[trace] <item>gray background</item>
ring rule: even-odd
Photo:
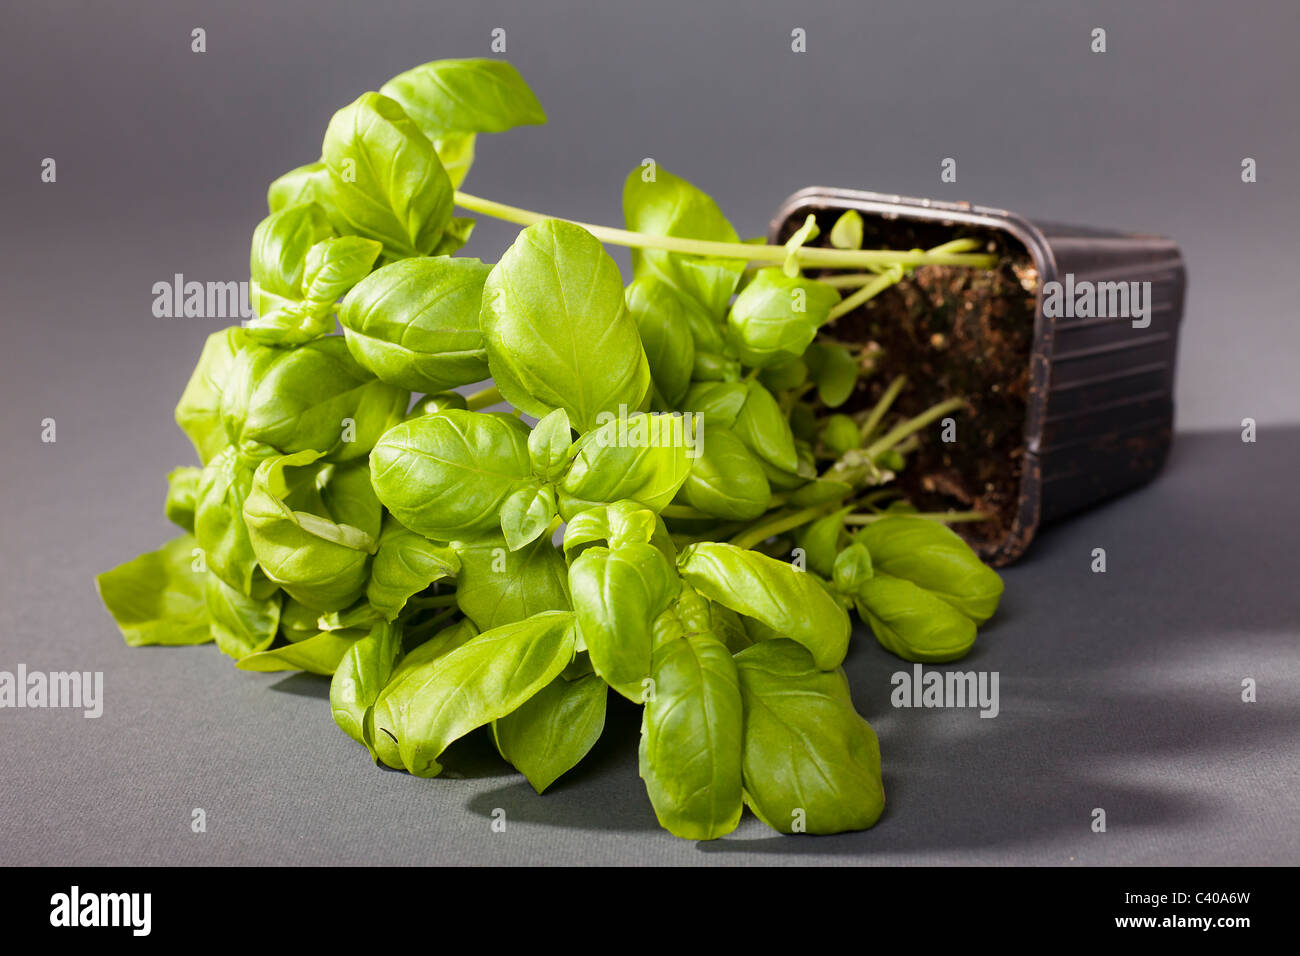
[[[0,668],[104,670],[108,704],[99,721],[64,712],[0,711],[0,863],[201,862],[1015,862],[1294,863],[1300,860],[1300,668],[1293,543],[1300,407],[1292,362],[1300,352],[1294,289],[1299,9],[1292,3],[1033,3],[625,2],[419,3],[48,3],[7,10],[0,48],[0,274],[3,278]],[[1177,387],[1181,434],[1166,474],[1148,489],[1046,533],[1008,577],[1006,602],[968,664],[1002,673],[1002,715],[891,709],[888,676],[902,666],[863,637],[847,662],[859,707],[881,734],[890,809],[876,830],[826,839],[775,839],[750,817],[733,838],[704,847],[659,833],[635,772],[635,716],[620,709],[590,762],[539,799],[472,740],[459,749],[465,780],[421,781],[377,770],[331,723],[322,680],[236,673],[212,648],[126,650],[93,593],[92,574],[154,547],[171,532],[160,514],[165,471],[193,457],[170,412],[214,320],[153,318],[151,286],[177,272],[201,281],[246,278],[248,239],[273,176],[315,157],[331,111],[399,71],[431,58],[485,55],[495,26],[552,117],[549,126],[483,138],[467,190],[569,217],[618,224],[622,177],[646,155],[713,193],[744,235],[760,234],[783,196],[810,183],[980,202],[1047,219],[1166,233],[1182,243],[1191,276]],[[494,260],[511,238],[511,228],[483,221],[466,253]],[[1258,445],[1242,445],[1234,429],[1245,415],[1263,424]],[[1092,26],[1108,29],[1109,53],[1087,51]],[[1259,704],[1238,701],[1243,676],[1259,680]],[[1088,554],[1106,546],[1110,572],[1089,574]],[[189,833],[190,808],[208,810],[209,833]],[[1108,809],[1109,833],[1088,832],[1092,807]],[[1259,160],[1259,183],[1240,183],[1241,157]],[[939,160],[957,158],[958,183],[939,183]],[[207,28],[208,53],[190,53],[191,27]],[[788,50],[794,26],[808,30],[808,54]],[[43,157],[58,160],[58,183],[38,181]],[[58,420],[58,443],[39,442],[43,417]],[[496,806],[512,821],[504,835],[487,829]]]

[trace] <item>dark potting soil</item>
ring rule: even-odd
[[[1025,445],[1029,375],[1039,276],[1028,253],[1005,233],[945,225],[868,219],[863,248],[925,249],[952,239],[970,236],[981,240],[981,248],[999,256],[996,269],[989,271],[939,266],[922,267],[866,304],[823,329],[823,338],[866,347],[872,369],[841,411],[850,413],[873,406],[897,374],[907,375],[907,385],[895,401],[883,428],[911,417],[948,398],[964,396],[965,407],[952,415],[956,423],[955,442],[944,443],[939,421],[923,429],[896,484],[923,511],[974,510],[993,515],[989,521],[957,524],[953,528],[977,545],[993,545],[1006,538],[1018,510]],[[819,224],[827,236],[839,212],[829,210]]]

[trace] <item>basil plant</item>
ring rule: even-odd
[[[821,329],[924,262],[988,268],[966,239],[933,253],[860,250],[862,225],[840,224],[822,246],[812,220],[784,247],[743,241],[710,196],[664,169],[635,169],[623,187],[624,231],[576,225],[461,193],[480,136],[546,121],[535,95],[507,62],[450,59],[417,66],[344,107],[329,121],[317,159],[282,175],[268,189],[268,214],[253,230],[250,263],[253,320],[210,335],[174,413],[198,460],[169,474],[163,512],[179,529],[172,541],[97,577],[102,599],[130,645],[215,643],[241,670],[325,674],[334,721],[378,763],[422,778],[441,774],[449,747],[478,731],[542,794],[584,759],[602,733],[609,706],[641,709],[639,765],[651,810],[673,835],[710,840],[735,830],[745,810],[781,833],[832,833],[872,827],[885,808],[878,738],[855,706],[843,668],[856,614],[885,649],[909,661],[952,661],[964,655],[998,604],[1002,582],[944,522],[948,516],[916,514],[890,486],[931,416],[900,422],[885,402],[854,409],[871,367],[865,350],[820,334]],[[459,255],[475,224],[457,211],[501,216],[526,226],[496,263]],[[610,241],[634,246],[629,278],[605,249]],[[848,282],[825,281],[830,269],[847,270]]]

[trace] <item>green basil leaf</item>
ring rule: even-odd
[[[876,456],[873,460],[874,465],[880,469],[896,473],[902,471],[905,466],[905,459],[902,454],[896,449],[889,449]]]
[[[633,501],[657,513],[670,503],[689,475],[692,465],[691,453],[702,441],[702,430],[698,420],[673,414],[635,414],[622,419],[616,418],[583,435],[575,445],[576,453],[569,469],[559,485],[561,514],[566,518],[596,504],[626,500]]]
[[[745,402],[736,419],[733,429],[736,435],[761,460],[777,470],[785,472],[797,472],[799,468],[798,457],[789,423],[774,397],[758,382],[750,381],[745,384]]]
[[[752,644],[775,640],[788,640],[785,635],[769,626],[753,618],[745,617],[741,619],[747,637]]]
[[[190,466],[183,466],[173,469],[168,475],[168,490],[164,507],[165,516],[188,533],[192,534],[194,530],[196,499],[201,469]]]
[[[790,471],[780,468],[765,460],[759,460],[774,492],[792,492],[817,479],[816,461],[810,449],[806,444],[795,442],[796,458],[796,470]]]
[[[824,578],[830,578],[841,546],[841,539],[846,537],[844,530],[844,518],[853,508],[846,508],[817,519],[796,530],[794,537],[796,546],[803,549],[807,568]]]
[[[352,462],[341,464],[322,462],[319,470],[315,472],[315,481],[324,510],[319,514],[327,515],[335,524],[348,526],[361,531],[370,541],[367,546],[373,555],[382,529],[383,510],[374,491],[369,469],[365,462]],[[317,529],[320,534],[330,535],[329,530]],[[313,474],[308,469],[303,475]],[[294,501],[307,501],[306,497]]]
[[[691,379],[697,383],[738,383],[741,378],[741,365],[735,358],[719,353],[703,351],[697,343]],[[681,404],[685,407],[689,407],[689,395]]]
[[[346,461],[366,457],[381,434],[403,419],[410,400],[408,392],[377,380],[353,360],[342,338],[331,335],[292,349],[249,346],[236,357],[222,401],[222,414],[228,434],[248,457],[267,457],[265,448],[284,455],[311,449],[323,453],[334,461]]]
[[[856,594],[856,604],[860,615],[869,625],[881,645],[905,660],[925,662],[944,662],[956,660],[966,655],[976,638],[976,624],[972,619],[933,593],[910,581],[877,572],[860,584]]]
[[[272,309],[248,321],[243,328],[248,339],[259,344],[288,348],[303,344],[331,333],[334,327],[333,314],[314,312],[305,301],[280,300]]]
[[[540,419],[555,408],[565,408],[574,427],[583,432],[596,426],[600,413],[617,413],[621,406],[638,410],[649,399],[650,373],[636,326],[624,307],[622,282],[617,265],[598,240],[579,226],[556,220],[546,220],[525,228],[492,270],[484,287],[481,320],[492,375],[505,398],[524,412]]]
[[[718,606],[706,598],[688,584],[683,584],[671,607],[655,624],[668,625],[662,635],[656,635],[655,647],[663,643],[667,637],[687,636],[707,632],[712,633],[714,615],[713,608]],[[670,615],[677,620],[675,626],[665,619]]]
[[[483,286],[491,268],[476,259],[435,257],[406,259],[386,265],[359,282],[344,299],[339,315],[350,351],[358,362],[382,380],[414,391],[435,392],[480,381],[489,376],[484,338],[478,327]]]
[[[281,594],[282,599],[279,624],[279,634],[291,643],[296,643],[315,636],[322,631],[319,625],[320,612],[297,601],[287,594]]]
[[[867,524],[857,538],[869,549],[875,567],[882,573],[910,581],[932,593],[979,624],[993,616],[1005,586],[998,574],[982,562],[966,542],[943,523],[918,517],[892,516]]]
[[[226,584],[217,575],[209,573],[205,585],[205,602],[208,613],[212,638],[224,654],[238,660],[252,653],[264,650],[272,644],[278,630],[282,599],[277,592],[264,600],[251,598]]]
[[[599,547],[588,548],[580,554],[568,570],[569,589],[579,631],[595,672],[619,693],[636,703],[642,703],[645,679],[650,676],[652,624],[675,597],[680,587],[676,573],[663,554],[650,543],[624,545],[615,550]]]
[[[333,115],[321,151],[329,173],[334,202],[354,233],[383,243],[386,254],[392,258],[430,255],[438,246],[451,219],[453,188],[433,145],[397,102],[379,93],[368,92]]]
[[[308,250],[302,285],[303,298],[312,313],[332,315],[336,303],[358,282],[369,274],[382,250],[380,243],[357,236],[343,236],[319,242]],[[333,331],[332,322],[329,331]]]
[[[853,250],[861,249],[863,240],[863,221],[861,216],[856,210],[850,209],[840,215],[832,228],[829,238],[831,244],[834,248]]]
[[[863,441],[860,425],[851,417],[841,414],[835,414],[827,417],[822,424],[820,436],[821,445],[832,455],[838,457],[851,450],[862,447]]]
[[[805,508],[841,501],[853,492],[853,486],[847,483],[831,479],[819,478],[794,491],[789,497],[789,503],[792,507]]]
[[[728,337],[737,350],[740,360],[748,366],[763,368],[799,358],[813,340],[819,327],[826,321],[830,309],[840,301],[840,294],[833,288],[814,280],[787,276],[778,268],[759,269],[754,278],[737,297],[731,308],[728,320]]]
[[[452,391],[443,391],[422,396],[412,407],[404,420],[408,420],[426,415],[434,414],[449,408],[464,410],[468,409],[466,398],[460,393]]]
[[[398,660],[384,688],[395,685],[407,674],[429,664],[473,639],[479,632],[470,620],[463,618],[417,646]],[[388,728],[395,726],[392,714],[388,711],[388,702],[382,690],[374,703],[368,728],[371,734],[374,751],[377,760],[394,769],[405,769],[396,739]]]
[[[688,584],[682,583],[671,605],[656,618],[651,636],[651,644],[656,648],[673,641],[699,633],[708,633],[722,640],[714,631],[714,608],[719,607]]]
[[[646,182],[641,168],[633,170],[626,179],[623,194],[624,217],[629,230],[657,235],[736,243],[740,238],[712,198],[688,182],[658,167],[652,180]],[[745,264],[742,260],[704,258],[651,249],[632,249],[634,276],[655,275],[700,304],[709,315],[722,316],[744,270]]]
[[[594,669],[591,664],[589,656],[585,650],[578,650],[572,662],[562,671],[561,676],[564,680],[575,681],[594,674]],[[605,686],[602,680],[602,686]]]
[[[639,756],[640,771],[660,824],[677,836],[697,840],[715,839],[732,831],[738,825],[742,810],[742,706],[736,666],[728,649],[710,633],[700,633],[667,642],[655,650],[653,668],[654,694],[645,704]]]
[[[526,777],[537,793],[541,794],[560,776],[578,764],[599,738],[604,728],[607,693],[606,685],[598,676],[588,675],[573,680],[557,677],[514,711],[493,722],[494,739],[501,755]]]
[[[254,653],[239,659],[235,666],[242,670],[258,672],[302,671],[327,676],[332,675],[350,648],[367,633],[362,630],[343,630],[339,631],[323,631],[295,643]]]
[[[782,275],[789,278],[797,278],[800,274],[798,252],[805,244],[817,238],[820,233],[815,214],[809,213],[804,223],[785,243],[786,257],[781,268]]]
[[[195,535],[198,545],[203,551],[207,569],[233,588],[250,597],[266,598],[273,589],[261,571],[243,517],[243,507],[253,485],[254,470],[240,458],[233,446],[228,446],[202,470],[196,492]]]
[[[536,476],[546,481],[557,480],[567,468],[571,457],[572,441],[572,432],[567,412],[561,408],[557,408],[536,423],[530,434],[528,444],[531,469]]]
[[[605,542],[613,550],[633,543],[652,544],[661,551],[670,562],[676,562],[676,552],[665,524],[660,516],[634,501],[621,500],[605,505],[596,506],[573,515],[566,524],[563,540],[563,547],[566,559],[572,561],[584,548]]]
[[[368,631],[376,625],[387,620],[384,615],[362,598],[347,608],[320,614],[317,620],[317,627],[322,631],[335,631],[357,629]]]
[[[387,732],[397,741],[401,762],[416,776],[434,776],[442,771],[438,759],[449,744],[475,729],[512,712],[556,678],[574,657],[572,614],[565,612],[547,612],[489,630],[430,662],[409,669],[386,685],[374,711],[376,734]]]
[[[854,543],[839,553],[835,558],[831,574],[835,587],[841,594],[850,595],[855,594],[866,580],[873,576],[874,570],[871,556],[867,548],[859,543]]]
[[[444,229],[442,238],[431,254],[436,257],[452,255],[467,243],[476,225],[476,220],[471,217],[452,217]]]
[[[566,522],[562,542],[563,549],[566,560],[571,562],[587,548],[607,542],[610,535],[607,506],[590,508],[575,514]]]
[[[729,428],[760,460],[778,471],[794,474],[799,468],[798,455],[789,423],[774,397],[758,381],[742,382],[699,382],[691,388],[683,403],[684,408],[702,414],[708,425]],[[769,480],[773,477],[771,470],[767,470]]]
[[[222,396],[234,366],[236,356],[244,345],[245,331],[238,327],[231,327],[208,336],[195,369],[175,409],[175,420],[192,442],[200,460],[205,465],[230,442],[221,414]]]
[[[685,396],[690,384],[695,361],[695,345],[687,312],[690,307],[677,290],[654,275],[644,275],[626,288],[625,296],[628,312],[636,324],[645,352],[654,386],[668,408],[676,408]]]
[[[806,363],[800,358],[795,358],[764,367],[760,373],[759,380],[769,391],[776,392],[786,391],[798,388],[806,382],[808,377],[808,369]]]
[[[610,549],[618,549],[627,545],[643,543],[650,544],[659,549],[672,564],[676,561],[676,549],[663,519],[656,513],[631,500],[621,500],[605,506],[609,529],[608,540]]]
[[[476,135],[472,133],[457,134],[433,140],[433,145],[453,187],[458,189],[468,174],[474,160]]]
[[[734,427],[749,397],[748,389],[744,383],[732,381],[707,381],[699,382],[692,386],[683,402],[683,406],[702,415],[710,427],[730,429]]]
[[[211,640],[203,588],[205,579],[194,538],[187,534],[173,539],[156,551],[146,553],[96,577],[96,587],[103,603],[115,620],[128,646],[200,644]]]
[[[254,230],[250,258],[252,306],[257,315],[264,317],[284,300],[293,302],[301,299],[304,271],[309,250],[317,244],[329,238],[333,232],[323,207],[316,203],[309,203],[287,207],[264,218]]]
[[[275,213],[291,207],[309,203],[316,203],[324,209],[329,221],[337,231],[342,231],[348,227],[334,203],[328,170],[323,160],[292,169],[273,181],[268,190],[267,201],[269,212]]]
[[[750,520],[764,513],[771,503],[771,489],[767,478],[757,458],[728,428],[709,427],[707,439],[701,443],[703,454],[694,461],[679,496],[689,505],[711,516],[731,520]]]
[[[251,490],[243,506],[243,515],[257,560],[269,579],[279,585],[296,600],[322,612],[342,610],[360,598],[368,581],[370,556],[376,551],[383,511],[370,486],[369,477],[364,464],[336,466],[323,463],[318,452],[306,451],[263,461],[255,473]]]
[[[796,403],[789,407],[789,420],[793,436],[796,440],[811,443],[816,441],[819,429],[818,419],[810,402],[802,401]]]
[[[820,400],[829,408],[835,408],[844,404],[855,390],[861,370],[858,362],[846,347],[834,343],[814,342],[805,353],[804,360],[808,367],[810,376],[816,384]]]
[[[274,212],[260,223],[254,233],[250,262],[252,277],[250,285],[250,304],[256,316],[245,325],[245,337],[260,344],[287,346],[298,345],[333,332],[332,303],[315,308],[305,300],[306,273],[313,251],[326,246],[333,231],[323,207],[314,202]]]
[[[459,558],[449,545],[437,544],[405,527],[391,514],[384,519],[366,590],[366,600],[390,621],[395,619],[410,598],[436,581],[456,574],[460,566]]]
[[[746,802],[763,822],[783,833],[802,832],[825,834],[869,828],[877,821],[885,806],[876,733],[854,709],[843,670],[821,671],[805,649],[785,639],[758,643],[735,656],[744,711],[743,771]]]
[[[374,703],[389,680],[401,650],[402,632],[400,625],[386,622],[374,625],[366,636],[358,640],[349,647],[335,669],[330,688],[331,711],[336,724],[353,739],[367,747],[372,757],[376,756],[373,723]]]
[[[500,527],[510,550],[516,551],[540,537],[548,528],[556,516],[557,508],[554,489],[549,485],[533,481],[523,486],[506,498],[500,513]]]
[[[432,662],[468,642],[481,632],[467,617],[462,619],[442,629],[428,639],[420,643],[399,659],[393,670],[389,683],[395,683],[407,674]]]
[[[742,618],[733,611],[720,604],[710,602],[710,631],[724,643],[730,653],[735,654],[756,643],[746,630]]]
[[[497,526],[501,507],[520,481],[530,475],[526,427],[515,419],[449,408],[437,414],[405,421],[386,432],[376,445],[371,457],[373,483],[380,500],[406,527],[439,541],[472,536]]]
[[[754,618],[808,648],[822,669],[828,670],[839,665],[846,654],[851,629],[847,614],[812,574],[797,571],[788,563],[729,544],[704,542],[688,546],[679,557],[678,568],[683,578],[706,597],[742,615]]]
[[[461,563],[456,592],[457,606],[482,630],[521,620],[543,611],[566,610],[570,607],[567,568],[562,557],[548,538],[541,538],[517,550],[509,550],[503,537],[498,534],[490,534],[474,540],[453,542]]]
[[[456,134],[504,131],[517,126],[545,124],[547,116],[532,91],[514,67],[505,61],[489,59],[447,59],[426,63],[399,74],[381,87],[381,93],[399,103],[432,141]]]

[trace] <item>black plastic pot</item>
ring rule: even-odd
[[[842,211],[855,208],[864,218],[864,247],[921,248],[963,235],[990,238],[1003,248],[1021,249],[1031,259],[1038,276],[1023,437],[1024,458],[1014,514],[997,540],[976,543],[984,558],[994,564],[1005,565],[1022,556],[1039,526],[1150,481],[1163,465],[1172,439],[1174,375],[1177,337],[1184,306],[1186,273],[1178,245],[1166,238],[1036,222],[1000,209],[814,186],[792,195],[780,207],[771,223],[771,239],[782,243],[813,213],[826,236]],[[1044,315],[1044,285],[1064,281],[1068,273],[1078,282],[1151,282],[1149,326],[1137,328],[1131,318],[1066,318]]]

